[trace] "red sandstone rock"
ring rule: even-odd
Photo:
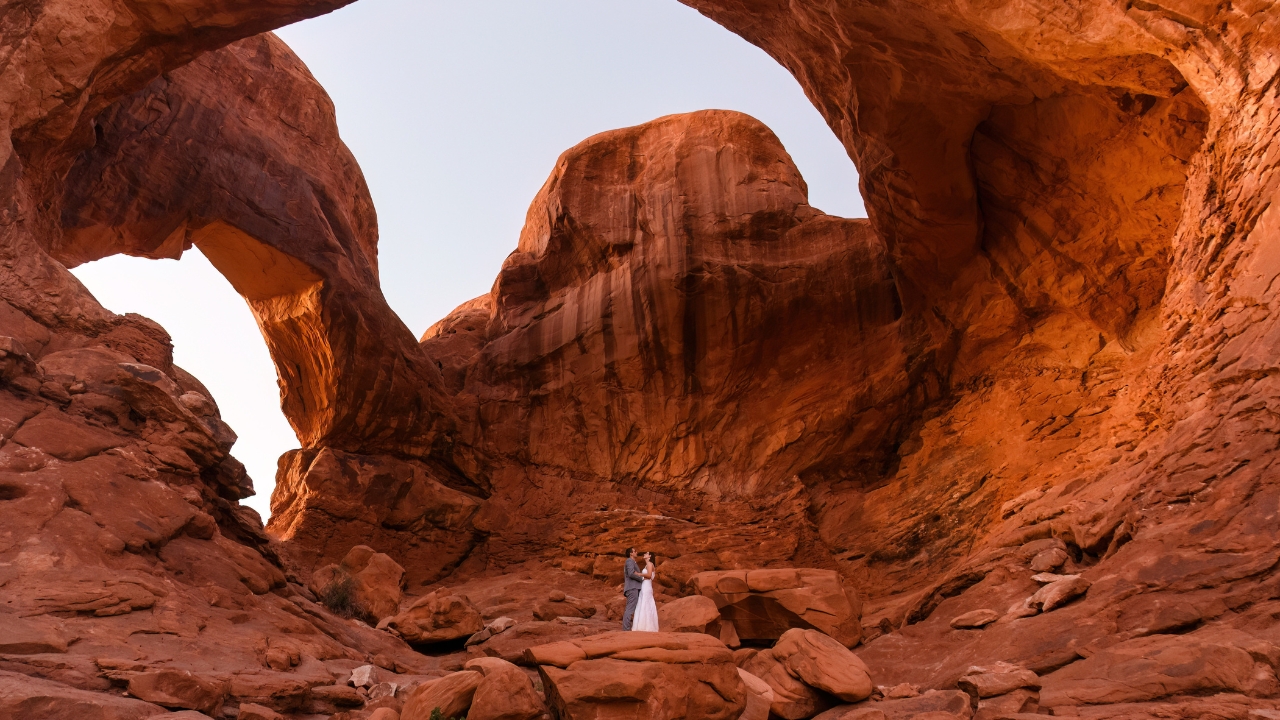
[[[666,632],[693,632],[704,633],[721,638],[720,626],[721,614],[713,600],[702,595],[694,595],[665,604],[658,609],[659,627]]]
[[[715,639],[700,634],[619,632],[532,648],[528,652],[530,659],[538,664],[550,706],[563,718],[600,718],[618,712],[653,718],[737,718],[746,706],[746,691],[728,650]]]
[[[303,568],[338,562],[355,546],[366,544],[385,553],[406,570],[405,582],[411,588],[436,579],[454,568],[474,546],[479,536],[471,523],[481,502],[476,497],[440,484],[438,475],[421,463],[379,456],[358,455],[325,448],[319,451],[297,450],[283,456],[273,500],[272,532],[290,541],[291,555]]]
[[[963,614],[951,620],[950,624],[952,628],[961,629],[979,629],[999,619],[1000,614],[992,610],[986,609],[980,609]]]
[[[491,294],[467,304],[426,332],[422,347],[441,364],[469,431],[458,463],[487,478],[495,490],[478,522],[491,534],[490,551],[510,558],[544,531],[524,524],[530,513],[565,515],[570,555],[597,555],[600,541],[647,546],[668,562],[675,587],[697,571],[798,556],[805,525],[795,477],[816,453],[854,463],[879,461],[889,427],[882,421],[906,383],[894,322],[898,303],[883,244],[864,232],[865,223],[828,217],[808,206],[803,182],[777,140],[760,123],[737,113],[707,112],[665,118],[591,138],[564,154],[531,208],[516,252],[507,259]],[[588,530],[600,518],[588,493],[603,493],[599,506],[643,506],[629,491],[601,484],[632,475],[663,491],[723,494],[718,513],[703,512],[694,524],[675,502],[671,514],[649,512],[644,524],[664,525],[637,535],[625,513],[604,523],[618,540]],[[753,494],[772,507],[773,529],[749,526],[757,511],[729,497]],[[554,503],[552,485],[575,488],[576,508]],[[829,390],[856,387],[874,389],[855,396]],[[802,373],[792,359],[802,356],[815,364]],[[546,498],[529,496],[529,485],[547,488]],[[510,412],[490,415],[497,402],[510,403]],[[826,334],[833,324],[850,327],[848,334]],[[552,380],[572,367],[573,383]],[[777,378],[765,386],[754,381],[765,375]],[[827,377],[821,392],[809,382]]]
[[[199,676],[188,671],[162,670],[133,674],[128,677],[128,689],[130,694],[142,700],[170,708],[196,710],[212,715],[217,714],[227,693],[226,681]]]
[[[811,569],[763,570],[710,572],[694,576],[690,582],[694,591],[713,600],[725,621],[733,624],[739,638],[755,640],[771,640],[779,638],[790,628],[815,628],[849,646],[856,645],[861,635],[859,611],[861,605],[837,572]]]
[[[1019,689],[996,697],[978,700],[974,714],[975,720],[996,720],[1014,715],[1027,714],[1035,714],[1039,708],[1038,701],[1039,695],[1037,691],[1029,689]]]
[[[770,708],[776,697],[770,685],[761,679],[739,667],[738,672],[747,693],[746,706],[740,720],[768,720]]]
[[[381,296],[377,286],[376,221],[368,191],[356,163],[339,138],[331,104],[303,66],[279,40],[264,34],[202,57],[144,87],[97,118],[98,142],[78,158],[67,179],[68,201],[61,218],[65,231],[51,250],[69,266],[121,251],[149,257],[177,257],[194,244],[232,283],[257,315],[282,378],[282,405],[305,447],[331,447],[373,453],[425,454],[451,424],[449,407],[438,394],[440,375]],[[164,122],[156,122],[150,113],[163,107]],[[245,173],[252,173],[259,182],[243,183]]]
[[[379,625],[391,628],[410,642],[422,644],[436,643],[469,637],[484,628],[484,622],[477,610],[463,597],[441,592],[428,594],[411,604],[401,613],[385,620]]]
[[[744,669],[760,678],[772,688],[774,696],[771,707],[773,714],[788,720],[798,720],[809,717],[833,705],[836,699],[853,703],[871,696],[873,684],[865,666],[860,659],[830,637],[813,630],[794,629],[786,632],[773,648],[758,653],[745,663]]]
[[[402,720],[429,720],[433,712],[438,709],[441,717],[446,718],[460,717],[466,715],[474,696],[484,677],[482,673],[468,670],[450,674],[442,678],[425,683],[413,691],[400,714]]]
[[[1000,665],[990,668],[975,667],[957,682],[960,689],[966,691],[977,700],[1003,695],[1022,688],[1039,689],[1040,681],[1035,673],[1015,666]]]
[[[559,617],[589,618],[595,615],[597,609],[594,604],[584,600],[570,596],[560,591],[553,591],[549,600],[537,603],[534,608],[533,613],[535,619],[546,621],[554,620]]]
[[[774,656],[771,651],[764,651],[755,655],[743,663],[743,669],[759,678],[771,687],[773,698],[770,708],[771,715],[788,720],[803,720],[821,712],[835,704],[835,700],[805,683],[788,670],[786,664]]]
[[[786,632],[768,652],[785,665],[788,671],[807,684],[847,702],[855,702],[869,697],[873,689],[873,684],[865,665],[859,658],[829,636],[813,630],[792,629]]]
[[[37,717],[99,717],[105,720],[140,720],[165,713],[164,708],[138,700],[105,693],[85,691],[59,683],[43,680],[14,672],[0,671],[0,714],[14,718]]]
[[[586,637],[616,631],[620,624],[616,621],[602,621],[595,618],[568,623],[563,618],[550,622],[536,621],[516,624],[506,631],[487,639],[475,647],[489,656],[496,657],[518,664],[535,665],[533,661],[527,658],[527,651],[531,648],[556,642]]]
[[[238,709],[237,720],[284,720],[283,716],[267,707],[251,703],[242,703]]]
[[[1191,695],[1212,692],[1231,692],[1266,696],[1278,687],[1274,667],[1280,655],[1276,646],[1241,632],[1212,628],[1185,635],[1156,635],[1122,642],[1042,678],[1041,704],[1048,707],[1136,702],[1176,695]]]
[[[312,576],[311,589],[318,595],[323,597],[335,583],[344,583],[349,588],[354,606],[376,623],[397,613],[400,603],[404,569],[384,553],[377,553],[367,546],[357,546],[349,552],[340,565],[330,565],[318,570]]]
[[[688,0],[792,69],[860,167],[870,221],[831,219],[808,207],[799,177],[769,132],[740,115],[701,112],[595,137],[566,154],[532,207],[525,233],[490,295],[462,307],[416,344],[379,297],[371,206],[322,93],[281,45],[266,37],[205,51],[340,3],[183,3],[113,8],[106,27],[96,5],[31,4],[0,32],[7,70],[0,82],[0,337],[0,567],[10,614],[52,614],[102,647],[130,646],[133,635],[182,637],[229,675],[232,698],[261,698],[293,713],[335,678],[322,662],[393,654],[392,667],[423,662],[388,636],[329,616],[288,583],[367,541],[409,569],[413,586],[541,557],[605,586],[621,569],[601,546],[651,545],[663,559],[660,580],[673,593],[700,572],[802,563],[837,569],[863,592],[866,644],[858,650],[879,682],[948,688],[972,665],[1005,659],[1044,674],[1046,703],[1133,704],[1091,713],[1247,717],[1273,694],[1274,441],[1277,239],[1274,75],[1275,11],[1263,5],[1172,3],[781,3],[762,0]],[[251,491],[211,400],[173,365],[167,336],[153,322],[106,313],[61,266],[116,252],[172,257],[195,242],[251,301],[281,371],[284,401],[304,447],[283,464],[274,544],[231,502]],[[100,691],[114,674],[176,672],[163,652],[145,652],[125,670],[108,656],[88,663],[71,648],[55,663],[9,655],[6,666]],[[1056,563],[1091,584],[1086,594],[1043,591],[1040,613],[959,632],[950,623],[976,610],[1022,604]],[[852,712],[967,714],[930,693]],[[85,690],[35,682],[15,703],[81,703]],[[143,711],[99,691],[84,705],[127,714]]]
[[[887,700],[833,708],[815,716],[815,720],[874,720],[878,717],[887,720],[914,720],[920,718],[931,720],[966,720],[974,715],[969,696],[963,692],[954,691],[930,691],[912,698]]]
[[[25,618],[5,616],[3,620],[4,632],[0,639],[0,654],[24,655],[28,654],[65,653],[68,648],[68,638],[63,624],[52,618],[45,617]]]
[[[465,669],[478,671],[485,675],[477,689],[467,714],[468,720],[536,720],[544,715],[546,708],[527,675],[513,664],[497,658],[478,658],[467,662]]]

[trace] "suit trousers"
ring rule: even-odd
[[[626,604],[622,622],[622,627],[623,631],[631,631],[634,617],[637,608],[640,592],[639,588],[623,592],[626,599]]]

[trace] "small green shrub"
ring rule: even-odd
[[[466,720],[466,715],[460,717],[450,718],[444,718],[440,708],[436,706],[432,711],[429,720]]]

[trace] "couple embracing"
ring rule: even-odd
[[[656,572],[653,554],[647,551],[637,558],[636,548],[627,548],[624,570],[624,595],[626,599],[626,606],[622,623],[624,631],[638,631],[655,632],[659,631],[658,618],[652,585]],[[642,561],[645,567],[639,566]]]

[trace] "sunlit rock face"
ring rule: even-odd
[[[340,618],[311,601],[298,576],[288,573],[256,514],[236,501],[252,494],[252,483],[230,453],[236,439],[205,386],[173,363],[169,336],[157,324],[136,315],[116,316],[100,306],[63,265],[119,252],[151,254],[174,229],[164,214],[182,203],[214,207],[228,198],[195,200],[187,193],[213,193],[212,186],[187,185],[171,171],[182,161],[148,154],[133,145],[114,164],[134,166],[117,175],[92,156],[117,142],[115,112],[131,117],[138,137],[184,126],[193,115],[174,116],[161,93],[146,91],[148,112],[130,104],[129,94],[207,52],[288,22],[326,12],[344,2],[10,2],[0,13],[0,311],[0,706],[1,717],[145,717],[188,708],[216,717],[252,701],[286,712],[325,710],[323,688],[339,680],[327,662],[381,656],[386,664],[427,672],[432,665],[398,639]],[[273,38],[257,38],[198,60],[196,67],[229,69],[253,55],[270,59],[248,73],[266,82],[305,77],[297,60]],[[290,283],[305,275],[298,267],[246,244],[236,267],[252,289],[254,257],[262,283]],[[311,131],[333,123],[322,93],[313,81],[294,85],[319,120],[287,119]],[[315,134],[314,141],[343,170],[336,135]],[[278,118],[271,132],[260,132],[257,145],[289,144]],[[212,139],[189,126],[180,142],[189,146]],[[180,236],[165,252],[173,255],[185,247]],[[83,177],[87,165],[102,177]]]
[[[158,79],[95,119],[96,144],[71,167],[62,221],[66,232],[54,243],[53,254],[69,266],[118,252],[148,257],[177,257],[194,245],[227,277],[252,308],[279,372],[283,408],[303,446],[427,456],[452,426],[448,405],[439,398],[440,372],[420,351],[406,327],[385,302],[378,285],[376,215],[360,168],[339,137],[332,103],[298,58],[274,36],[258,36],[200,58]]]
[[[1275,142],[1280,123],[1273,81],[1277,19],[1271,7],[1182,3],[800,3],[688,0],[689,4],[769,52],[794,74],[858,163],[872,226],[888,245],[903,296],[904,323],[918,317],[927,327],[915,340],[930,350],[945,389],[900,447],[901,463],[876,487],[810,482],[821,536],[873,594],[863,624],[903,629],[871,642],[862,656],[885,682],[951,683],[975,656],[1008,660],[1047,674],[1045,700],[1065,705],[1126,701],[1160,702],[1204,688],[1265,695],[1253,680],[1219,678],[1161,685],[1154,674],[1133,678],[1118,668],[1157,668],[1182,651],[1204,664],[1229,625],[1269,639],[1277,629],[1263,610],[1274,594],[1257,570],[1274,562],[1273,540],[1263,528],[1275,511],[1274,451],[1276,384],[1272,370],[1277,322],[1269,289],[1276,275]],[[1020,607],[1036,590],[1029,565],[1055,541],[1069,554],[1066,569],[1094,583],[1077,603],[974,633],[951,631],[949,620],[974,609]],[[1110,643],[1123,648],[1073,671],[1070,662]],[[1188,622],[1155,622],[1156,607],[1187,607]],[[1119,694],[1103,687],[1114,672],[1142,690]],[[1139,642],[1135,636],[1201,626],[1195,634]],[[1269,666],[1258,670],[1262,685],[1274,676]]]
[[[901,340],[901,304],[884,245],[866,221],[829,217],[808,205],[806,184],[775,137],[758,121],[737,113],[711,111],[664,118],[633,128],[596,135],[564,154],[531,207],[517,250],[506,260],[491,293],[468,304],[427,331],[422,346],[442,363],[482,477],[514,464],[582,478],[637,484],[663,492],[695,490],[717,497],[743,497],[787,487],[794,477],[834,465],[841,473],[879,475],[897,435],[908,386],[908,355]]]
[[[0,716],[40,702],[87,703],[121,716],[252,703],[294,715],[332,714],[359,693],[341,683],[356,662],[420,676],[462,664],[417,654],[397,638],[331,614],[311,600],[308,574],[365,546],[404,568],[411,605],[427,590],[487,622],[482,652],[520,660],[531,646],[611,629],[622,547],[639,546],[660,555],[659,601],[689,593],[703,571],[759,579],[758,595],[792,591],[768,579],[839,572],[841,635],[892,697],[871,702],[884,713],[1008,713],[1127,703],[1092,715],[1263,717],[1277,694],[1275,412],[1277,189],[1276,11],[1267,4],[688,1],[792,70],[860,167],[869,220],[834,219],[807,205],[804,183],[776,139],[754,119],[718,110],[671,117],[589,138],[558,161],[491,293],[462,306],[416,342],[377,290],[376,221],[358,168],[338,137],[330,103],[296,58],[262,31],[342,3],[28,3],[4,16],[0,190],[0,612],[20,639],[0,638]],[[282,458],[270,534],[236,501],[251,491],[213,397],[172,362],[168,337],[154,322],[104,311],[64,268],[116,252],[171,258],[195,244],[251,303],[280,372],[283,406],[303,446]],[[835,703],[826,654],[774,651],[757,662],[753,687],[789,714]],[[579,622],[534,621],[537,604],[596,610]],[[521,627],[494,631],[500,613]]]

